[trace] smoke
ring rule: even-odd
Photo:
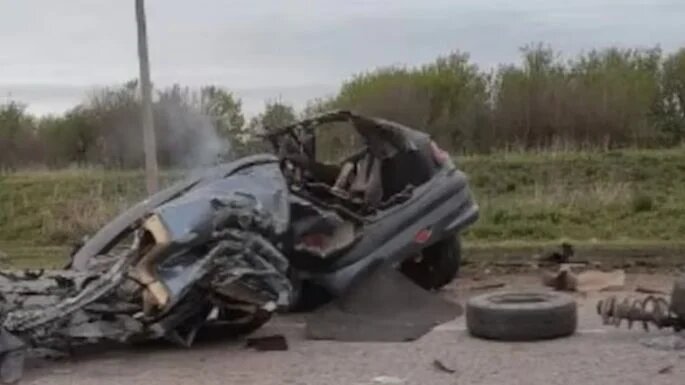
[[[157,121],[155,125],[160,128],[157,133],[160,146],[158,152],[165,163],[177,167],[192,169],[206,167],[217,163],[231,154],[231,144],[228,139],[219,135],[213,119],[195,108],[172,101],[161,101],[155,105]]]

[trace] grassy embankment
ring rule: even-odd
[[[461,158],[457,162],[469,175],[482,212],[479,223],[464,235],[467,256],[474,258],[513,253],[530,253],[563,240],[572,241],[583,249],[609,253],[619,252],[680,255],[681,250],[685,250],[685,152],[673,150],[663,151],[621,151],[605,153],[572,153],[502,154]],[[95,229],[129,204],[143,196],[143,179],[139,172],[107,172],[95,170],[66,170],[54,172],[24,172],[0,176],[0,250],[11,256],[13,262],[23,265],[52,265],[63,260],[70,242]]]

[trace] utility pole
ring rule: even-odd
[[[147,192],[150,194],[157,192],[159,185],[159,173],[157,159],[156,141],[155,137],[153,116],[151,94],[151,86],[148,54],[146,24],[144,0],[135,0],[136,21],[137,21],[138,52],[140,72],[140,82],[142,102],[142,122],[145,162]]]

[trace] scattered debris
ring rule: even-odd
[[[650,288],[642,286],[637,286],[635,290],[636,292],[646,294],[654,294],[665,295],[668,294],[664,291]]]
[[[288,350],[288,346],[287,341],[285,337],[281,335],[271,335],[273,336],[256,337],[247,339],[246,347],[251,347],[257,350],[262,351],[284,351]]]
[[[397,377],[387,376],[378,376],[374,378],[373,379],[373,383],[380,384],[401,384],[405,382],[405,380]]]
[[[600,300],[597,304],[597,312],[602,318],[604,324],[609,325],[620,326],[622,321],[627,321],[628,329],[632,328],[633,323],[641,323],[645,331],[648,331],[650,325],[655,326],[660,329],[666,327],[673,327],[677,330],[683,326],[683,322],[671,312],[671,306],[666,299],[649,295],[645,298],[637,299],[625,298],[621,301],[618,297],[614,296]]]
[[[568,264],[562,264],[558,272],[547,272],[543,273],[542,280],[543,284],[560,291],[573,291],[583,293],[594,292],[619,289],[625,286],[625,272],[622,270],[616,270],[609,272],[605,272],[597,270],[589,270],[578,273],[572,272],[572,267]]]
[[[471,286],[469,289],[474,291],[479,290],[487,290],[505,287],[507,283],[499,282],[495,282],[493,283],[488,283],[480,285]]]
[[[637,267],[656,268],[660,265],[656,262],[652,260],[651,260],[640,259],[635,261],[635,266]]]
[[[662,368],[658,371],[658,374],[668,374],[672,373],[672,371],[674,367],[674,365],[669,365]]]
[[[433,362],[433,366],[438,370],[451,374],[456,373],[456,370],[448,367],[438,359],[435,359]]]
[[[553,252],[545,257],[541,258],[541,260],[547,262],[551,262],[559,264],[563,264],[568,263],[570,259],[574,256],[574,251],[573,246],[565,242],[561,244],[561,252]]]
[[[626,320],[629,328],[636,322],[641,323],[647,332],[650,326],[654,326],[659,329],[668,328],[673,328],[676,334],[669,336],[646,339],[642,341],[643,345],[664,350],[680,350],[685,349],[685,316],[685,276],[674,282],[669,301],[663,296],[649,294],[642,298],[628,298],[620,299],[614,296],[600,300],[597,304],[597,310],[605,325],[611,325],[620,326],[621,322]]]

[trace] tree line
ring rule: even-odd
[[[685,49],[665,55],[659,48],[611,48],[589,51],[567,59],[549,47],[539,44],[523,47],[520,63],[503,65],[491,70],[480,68],[472,62],[467,54],[455,52],[420,66],[390,66],[355,75],[343,83],[335,96],[313,100],[301,112],[278,100],[265,103],[264,112],[250,119],[245,118],[240,99],[227,89],[209,85],[196,90],[177,85],[159,90],[155,95],[154,110],[160,163],[166,167],[193,166],[263,150],[254,134],[264,127],[278,126],[328,109],[344,108],[397,121],[429,132],[447,149],[460,153],[485,153],[504,150],[563,149],[663,148],[681,145],[685,137]],[[12,101],[0,105],[0,169],[12,169],[41,165],[60,167],[76,164],[123,168],[140,167],[143,162],[138,85],[133,80],[123,85],[95,90],[80,104],[60,115],[38,117],[28,113],[24,104]]]

